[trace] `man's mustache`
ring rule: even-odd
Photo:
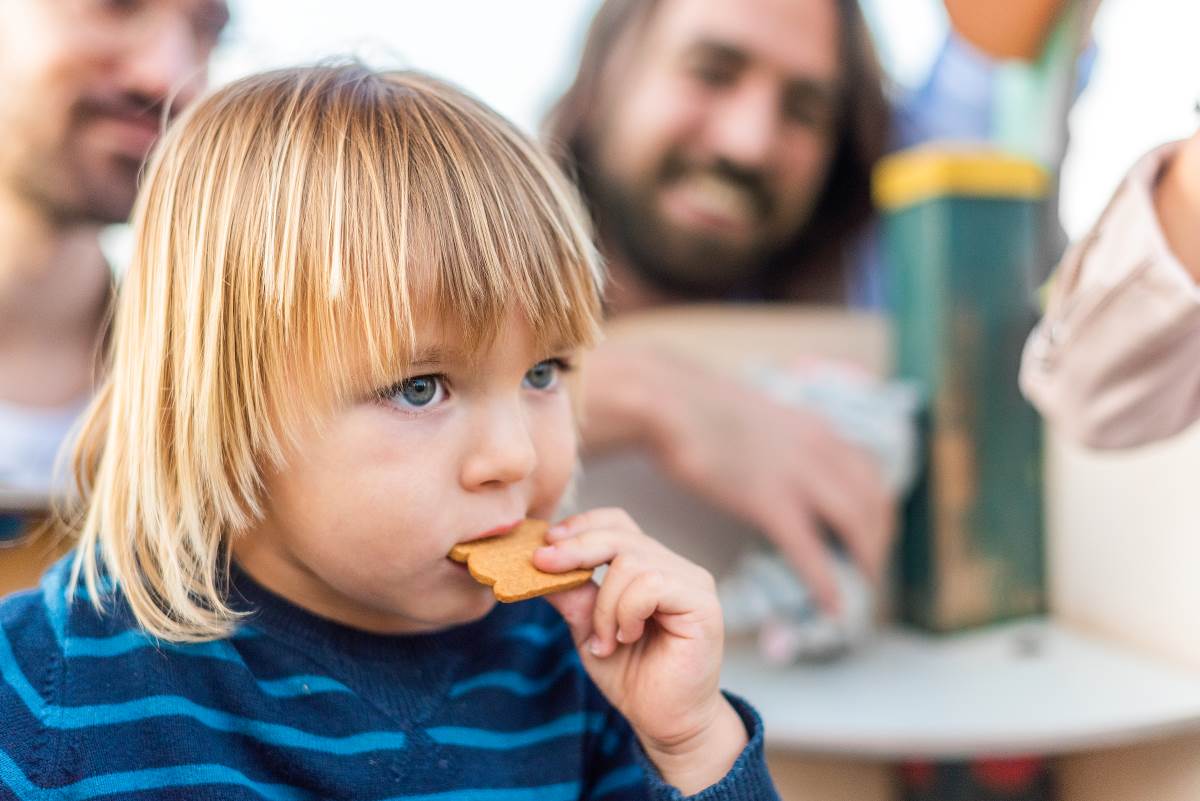
[[[143,124],[164,125],[175,116],[175,111],[169,108],[165,98],[152,98],[132,93],[114,93],[112,94],[95,94],[84,97],[78,105],[79,112],[87,116],[110,117]]]
[[[674,156],[667,159],[662,170],[662,179],[664,183],[671,183],[689,175],[698,174],[706,174],[736,186],[748,194],[760,218],[766,219],[772,214],[775,205],[773,196],[762,173],[746,169],[724,159],[718,159],[708,164],[699,165]]]

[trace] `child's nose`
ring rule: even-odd
[[[512,484],[523,480],[533,472],[537,462],[536,450],[526,423],[520,414],[495,410],[485,417],[472,433],[467,456],[462,464],[462,484],[468,489],[475,489]]]

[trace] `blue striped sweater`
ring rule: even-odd
[[[223,799],[405,799],[409,801],[549,801],[573,799],[680,799],[681,793],[663,782],[645,759],[626,721],[610,706],[584,673],[561,618],[542,600],[499,606],[481,621],[432,634],[393,637],[369,634],[311,615],[235,572],[234,605],[255,613],[228,641],[181,645],[154,642],[138,629],[127,607],[117,602],[102,616],[81,596],[69,605],[64,591],[69,565],[65,559],[47,572],[38,588],[0,601],[0,799]],[[751,734],[750,744],[723,780],[698,795],[705,799],[777,799],[765,767],[760,719],[746,704],[733,699]]]

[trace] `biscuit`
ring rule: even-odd
[[[582,585],[591,579],[593,571],[589,569],[579,569],[557,574],[543,572],[534,567],[531,557],[535,550],[545,544],[545,535],[549,527],[546,521],[527,519],[505,534],[455,545],[448,555],[452,560],[466,564],[472,577],[482,584],[491,585],[497,601],[508,603],[566,590]]]

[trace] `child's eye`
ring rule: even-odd
[[[540,362],[530,369],[525,375],[523,382],[528,387],[539,390],[545,390],[553,388],[559,380],[560,372],[564,366],[561,360],[551,359]]]
[[[425,408],[442,401],[446,395],[444,380],[441,376],[433,375],[425,375],[405,379],[388,392],[388,399],[399,406],[413,408]]]

